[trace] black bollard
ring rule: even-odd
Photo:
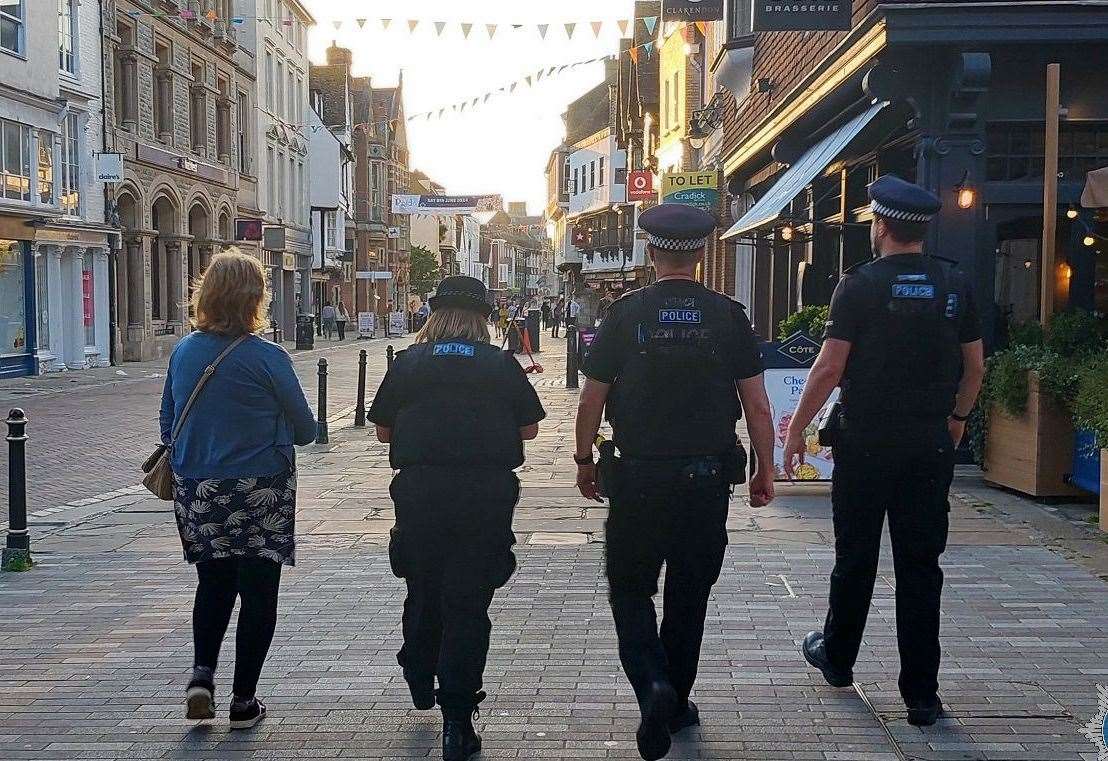
[[[395,353],[394,352],[394,348],[392,345],[388,345],[386,351],[387,369],[391,369],[393,365]]]
[[[359,353],[359,362],[357,396],[357,402],[354,426],[359,428],[365,427],[366,421],[366,411],[365,406],[367,354],[366,350],[362,349]]]
[[[318,364],[318,402],[316,443],[321,444],[329,443],[327,415],[327,387],[328,363],[326,358],[320,358]]]
[[[8,480],[9,522],[6,543],[0,562],[4,571],[24,571],[30,569],[32,565],[29,544],[29,534],[27,525],[26,462],[25,450],[27,438],[26,432],[27,420],[23,409],[15,408],[10,411],[6,422],[8,427],[7,439],[9,450],[9,476]]]
[[[578,331],[575,325],[566,326],[567,354],[566,389],[579,389],[578,366],[579,362]]]

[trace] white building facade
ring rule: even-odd
[[[111,357],[109,287],[110,236],[104,222],[104,194],[93,165],[102,148],[101,49],[99,3],[74,0],[6,0],[0,4],[0,176],[0,377],[107,366]]]
[[[456,258],[459,274],[471,276],[482,281],[486,287],[490,287],[490,264],[481,262],[481,225],[477,219],[469,215],[457,215],[456,220],[458,235]]]
[[[309,191],[311,214],[312,266],[317,292],[312,300],[314,310],[329,301],[334,304],[344,302],[349,310],[352,306],[345,297],[344,288],[353,278],[353,257],[347,250],[346,228],[353,222],[352,190],[354,179],[354,157],[350,145],[350,131],[344,127],[333,129],[325,127],[314,104],[308,111],[309,164],[311,168]]]

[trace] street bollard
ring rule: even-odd
[[[329,444],[327,414],[327,387],[328,363],[326,358],[320,358],[318,362],[318,403],[316,444]]]
[[[566,329],[567,351],[566,389],[575,389],[579,388],[578,368],[579,357],[578,340],[578,331],[576,325],[569,325]]]
[[[9,470],[8,487],[9,509],[9,523],[5,547],[0,558],[0,564],[5,571],[24,571],[31,569],[32,563],[29,545],[29,534],[27,525],[26,462],[25,450],[27,438],[26,431],[27,421],[24,411],[18,408],[11,409],[6,422],[8,427],[7,440],[9,448]]]
[[[391,369],[393,365],[394,359],[394,348],[392,345],[388,345],[386,351],[387,369]]]
[[[367,351],[363,348],[359,353],[359,362],[357,396],[357,403],[354,426],[359,428],[365,427],[366,419],[365,399],[366,395],[366,381]]]

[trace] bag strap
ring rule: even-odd
[[[230,344],[205,368],[189,397],[172,431],[170,445],[175,442],[186,419],[200,393],[223,359],[252,334],[244,334]]]

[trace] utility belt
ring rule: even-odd
[[[852,408],[849,412],[844,404],[838,401],[830,406],[818,423],[818,443],[824,447],[842,446],[846,441],[881,440],[905,441],[935,431],[946,431],[947,416],[937,413],[913,414],[909,413],[860,414]]]
[[[744,448],[738,441],[731,450],[720,455],[661,459],[645,459],[625,457],[619,454],[615,443],[598,436],[597,445],[600,455],[597,463],[598,487],[602,496],[618,495],[624,488],[650,483],[687,486],[692,488],[742,484],[746,482],[748,457]]]

